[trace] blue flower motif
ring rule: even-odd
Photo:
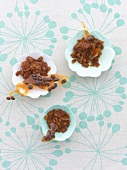
[[[19,12],[22,7],[21,4],[23,5],[25,11],[28,11],[29,9],[29,5],[33,4],[34,5],[35,5],[43,0],[22,0],[22,4],[20,0],[20,4],[18,0],[14,0],[15,2],[15,7],[14,8],[15,12]]]
[[[93,125],[86,122],[84,114],[83,114],[78,117],[80,118],[79,125],[75,130],[77,134],[75,139],[72,137],[71,139],[67,139],[66,142],[67,148],[65,149],[65,153],[68,154],[72,154],[73,152],[73,157],[75,157],[75,161],[74,164],[75,168],[82,167],[82,169],[87,170],[91,169],[94,170],[99,169],[97,170],[102,170],[103,165],[105,165],[105,169],[108,162],[110,164],[112,163],[113,165],[113,162],[124,165],[127,165],[127,153],[126,155],[127,150],[127,146],[121,143],[118,147],[118,145],[116,135],[117,137],[121,130],[121,126],[118,124],[112,124],[111,122],[107,123],[103,123],[105,122],[101,120],[99,122],[95,121],[94,126]],[[81,157],[87,158],[83,163],[83,165],[81,165],[81,161],[78,160],[82,158]],[[75,162],[80,162],[76,165]],[[74,147],[76,144],[76,148]]]
[[[0,146],[1,150],[0,151],[0,155],[2,167],[4,169],[32,169],[36,169],[53,170],[53,167],[57,165],[57,157],[58,157],[62,156],[63,152],[64,151],[60,150],[60,145],[57,144],[57,142],[49,142],[46,144],[41,142],[42,134],[43,136],[41,129],[37,124],[33,124],[31,129],[23,121],[18,128],[14,127],[12,127],[7,131],[5,133],[5,137],[1,138],[0,139]]]
[[[105,1],[98,0],[94,1],[96,0],[94,0],[92,4],[91,3],[92,8],[98,8],[101,10],[99,11],[106,12],[108,8],[108,5],[112,6],[117,5],[121,5],[121,0],[103,0]],[[86,2],[82,0],[80,0],[80,1],[80,3],[83,4]]]
[[[100,120],[101,120],[105,117],[110,117],[113,112],[121,112],[124,104],[124,100],[126,99],[124,84],[127,84],[127,78],[123,77],[119,71],[112,74],[109,69],[108,72],[105,73],[101,76],[97,78],[78,78],[74,75],[71,76],[69,82],[64,85],[65,88],[70,90],[65,92],[65,96],[62,100],[66,103],[68,103],[67,106],[70,107],[74,114],[78,113],[76,112],[82,113],[82,111],[84,116],[88,115],[87,116],[87,121],[94,121],[95,119]]]
[[[48,15],[44,16],[42,16],[40,11],[36,11],[34,15],[28,11],[22,12],[24,11],[19,11],[17,14],[9,13],[8,12],[7,17],[10,21],[7,25],[5,21],[0,21],[0,47],[1,45],[0,54],[0,62],[3,62],[7,60],[7,58],[11,58],[10,61],[10,65],[12,65],[12,66],[17,63],[17,58],[21,56],[23,54],[29,53],[31,51],[39,51],[51,56],[53,52],[54,44],[57,40],[54,35],[54,31],[52,30],[57,26],[56,22],[51,20]],[[40,21],[38,20],[41,16],[42,19]]]

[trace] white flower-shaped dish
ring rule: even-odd
[[[40,121],[41,123],[42,130],[45,136],[46,134],[49,129],[48,125],[46,120],[44,119],[45,115],[47,115],[48,112],[54,109],[60,109],[64,111],[70,115],[70,125],[65,133],[59,132],[61,133],[56,132],[55,135],[55,139],[53,140],[62,141],[63,141],[70,137],[75,129],[76,125],[76,120],[75,116],[72,112],[67,106],[61,105],[54,105],[52,106],[48,109],[46,110],[42,116]]]
[[[80,63],[76,62],[73,65],[72,62],[73,58],[70,56],[73,52],[73,47],[77,44],[77,40],[82,39],[84,36],[84,30],[82,30],[78,32],[73,38],[68,41],[67,46],[68,47],[65,52],[65,56],[67,60],[69,67],[72,71],[76,72],[79,76],[84,77],[96,77],[100,76],[102,71],[105,71],[109,69],[112,63],[113,58],[114,60],[115,53],[112,47],[112,43],[111,42],[107,37],[103,35],[99,32],[94,30],[89,33],[94,36],[96,38],[103,41],[104,43],[104,49],[102,51],[102,55],[101,55],[99,60],[100,66],[98,67],[90,67],[86,68],[81,65]]]
[[[18,63],[14,65],[13,70],[13,72],[12,81],[15,86],[19,83],[20,83],[24,80],[22,76],[21,75],[17,76],[16,77],[16,72],[21,69],[21,63],[26,60],[27,57],[30,56],[36,59],[37,59],[41,56],[43,56],[43,61],[44,59],[45,63],[46,61],[49,67],[50,65],[51,69],[48,73],[49,74],[55,74],[57,70],[55,64],[53,62],[51,57],[44,54],[40,54],[39,52],[34,52],[27,54],[23,56],[21,56],[21,57],[18,62]],[[30,97],[33,98],[37,98],[41,95],[43,96],[47,94],[48,94],[48,92],[50,91],[41,89],[38,87],[33,88],[35,89],[29,90],[29,92],[25,95]]]

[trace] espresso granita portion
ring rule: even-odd
[[[49,74],[50,72],[48,71],[52,70],[52,66],[53,68],[53,73],[55,65],[49,60],[50,66],[48,64],[48,58],[44,58],[41,56],[36,59],[30,56],[29,56],[23,61],[22,61],[20,66],[18,66],[19,68],[15,74],[16,75],[15,78],[19,76],[23,78],[24,79],[16,84],[16,88],[15,90],[10,92],[10,96],[5,99],[10,100],[14,100],[14,93],[18,93],[23,96],[28,95],[29,95],[28,93],[33,89],[36,94],[36,91],[41,90],[41,89],[49,91],[49,92],[56,88],[58,84],[61,85],[62,85],[68,81],[68,76],[65,76],[61,74]],[[46,63],[44,60],[44,59],[47,61]]]
[[[29,56],[28,56],[25,61],[24,60],[21,64],[21,68],[20,70],[16,72],[16,76],[22,75],[23,78],[26,79],[32,74],[40,74],[42,76],[47,76],[49,71],[51,70],[51,67],[48,66],[47,62],[44,61],[42,56],[41,56],[37,59],[33,58]]]
[[[49,141],[55,138],[55,134],[56,132],[61,133],[59,132],[64,133],[68,130],[68,128],[70,125],[70,115],[66,112],[60,109],[54,109],[50,111],[46,114],[48,115],[45,115],[44,119],[45,119],[48,125],[49,129],[47,132],[46,137],[45,135],[42,139],[42,142]]]
[[[89,35],[85,38],[84,36],[82,39],[78,40],[77,44],[73,47],[73,53],[71,55],[72,59],[73,57],[72,64],[74,64],[76,62],[80,63],[83,67],[88,68],[90,66],[94,67],[98,67],[100,66],[99,61],[100,56],[101,58],[103,47],[104,49],[104,42],[96,38],[92,35]]]

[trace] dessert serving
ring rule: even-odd
[[[24,95],[29,96],[33,98],[37,98],[41,95],[45,95],[49,92],[57,87],[57,83],[61,84],[59,85],[65,84],[69,77],[58,74],[56,74],[56,67],[53,62],[50,56],[44,55],[43,56],[39,53],[38,52],[34,52],[20,58],[19,63],[16,64],[13,69],[13,75],[12,79],[13,83],[16,87],[16,88],[14,91],[10,92],[10,96],[13,96],[14,93],[18,93],[24,96]],[[6,98],[9,99],[9,98],[10,97]]]
[[[25,61],[24,60],[21,64],[21,70],[19,70],[16,72],[16,76],[22,75],[24,79],[27,79],[31,74],[35,74],[37,73],[41,75],[42,76],[47,76],[49,71],[51,70],[51,67],[48,66],[47,62],[44,62],[43,57],[41,56],[37,59],[32,58],[34,57],[28,56]]]
[[[70,125],[70,118],[69,114],[64,111],[60,109],[56,110],[57,109],[54,109],[50,111],[45,116],[44,118],[47,122],[49,129],[50,129],[52,130],[48,130],[46,134],[47,135],[42,138],[42,142],[47,141],[49,141],[55,138],[55,132],[62,132],[62,133],[66,132],[68,128]]]
[[[99,32],[94,30],[90,32],[86,29],[86,27],[84,23],[82,23],[84,30],[80,31],[71,39],[69,41],[67,45],[68,47],[65,52],[65,56],[67,60],[69,67],[71,70],[76,72],[79,76],[84,77],[97,77],[102,73],[100,72],[105,71],[109,69],[111,65],[113,59],[115,55],[115,53],[112,47],[112,44],[110,40]]]
[[[74,115],[68,107],[59,105],[55,105],[46,110],[45,112],[41,119],[41,124],[44,135],[42,138],[42,142],[47,142],[53,140],[63,141],[71,136],[75,128],[76,124],[75,116]]]
[[[92,35],[88,35],[85,39],[84,37],[80,40],[78,40],[78,43],[74,46],[73,50],[73,54],[72,52],[71,57],[73,58],[72,63],[73,64],[77,61],[79,63],[84,67],[88,68],[89,66],[98,67],[100,66],[99,62],[99,58],[100,58],[102,54],[102,50],[104,47],[103,43],[104,43],[103,41],[99,40],[93,36]]]

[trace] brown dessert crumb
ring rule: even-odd
[[[72,62],[73,65],[76,61],[76,59],[73,59]]]
[[[5,98],[8,100],[11,100],[11,98],[9,97]]]
[[[28,87],[29,89],[33,89],[33,85],[29,84]]]
[[[53,75],[52,73],[51,78],[54,79],[55,77],[54,73]]]
[[[50,89],[55,89],[57,87],[57,83],[56,83],[50,87],[52,88]]]
[[[98,39],[91,35],[90,35],[85,38],[84,37],[80,40],[78,40],[78,42],[73,48],[73,53],[71,55],[72,59],[73,57],[72,64],[73,64],[77,61],[79,63],[84,67],[86,67],[86,68],[90,66],[98,67],[100,66],[99,61],[99,59],[102,53],[102,49],[104,48],[104,42]]]
[[[50,82],[51,80],[52,82],[52,78],[47,78],[46,80]]]
[[[10,97],[12,98],[10,99],[15,100],[15,97],[13,96]]]
[[[66,79],[64,79],[60,82],[63,84],[66,83]]]
[[[60,109],[56,110],[57,109],[52,109],[54,110],[49,111],[45,117],[43,118],[46,120],[49,127],[50,129],[51,127],[51,123],[54,123],[56,125],[56,129],[55,132],[62,132],[62,133],[66,132],[68,128],[70,125],[70,118],[69,114],[64,111]]]
[[[25,61],[21,63],[21,70],[20,70],[16,72],[16,76],[22,75],[24,79],[27,79],[32,73],[33,78],[36,79],[36,74],[38,74],[38,73],[43,76],[47,76],[49,71],[50,71],[51,68],[49,67],[47,63],[43,61],[43,57],[39,57],[37,60],[29,56],[28,56]]]
[[[52,90],[50,86],[48,89],[49,92]]]
[[[55,135],[56,125],[53,123],[50,124],[51,129],[47,131],[46,136],[45,135],[42,139],[42,142],[47,142],[55,138]]]
[[[59,81],[59,79],[55,77],[55,78],[52,79],[55,81]]]
[[[5,98],[8,100],[15,100],[15,97],[14,96],[10,96],[10,97]]]

